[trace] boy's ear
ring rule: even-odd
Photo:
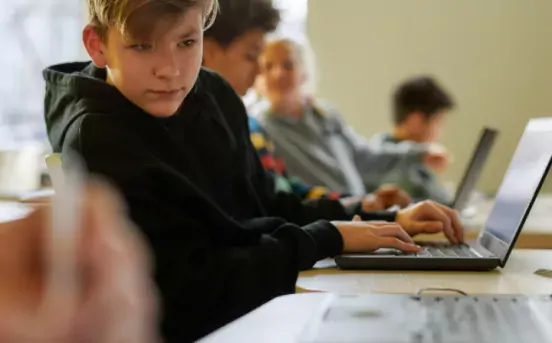
[[[107,61],[104,52],[105,46],[101,38],[93,26],[87,25],[83,31],[83,41],[85,48],[93,63],[96,67],[103,68],[107,67]]]

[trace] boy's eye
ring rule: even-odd
[[[151,50],[152,46],[153,45],[146,43],[142,43],[144,44],[134,44],[129,47],[131,49],[137,51],[146,51]]]
[[[178,43],[178,47],[187,47],[192,46],[195,42],[195,40],[191,39],[187,40],[185,40]]]
[[[258,56],[257,54],[249,53],[245,55],[246,60],[250,61],[251,62],[257,62],[258,60]]]
[[[293,62],[289,61],[285,61],[283,64],[284,69],[289,71],[292,70],[293,70],[294,66]]]

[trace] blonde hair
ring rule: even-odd
[[[157,25],[162,22],[170,24],[189,9],[198,6],[203,10],[205,21],[204,29],[208,29],[214,21],[219,7],[218,0],[87,0],[88,20],[89,24],[93,26],[102,39],[106,39],[108,29],[115,28],[126,37],[141,38],[145,38],[150,36]]]
[[[274,36],[269,38],[268,45],[284,45],[292,50],[295,55],[297,61],[305,75],[305,80],[301,89],[304,94],[309,95],[313,95],[316,93],[318,82],[315,53],[306,37],[301,42],[295,39]]]

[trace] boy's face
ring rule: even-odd
[[[266,47],[261,56],[260,60],[261,74],[264,79],[267,95],[284,95],[298,92],[303,82],[304,77],[302,69],[293,48],[284,43],[274,43]]]
[[[191,8],[169,27],[163,27],[162,21],[154,31],[151,40],[126,39],[116,29],[109,29],[106,43],[94,41],[100,37],[93,37],[94,33],[84,33],[86,47],[95,64],[100,67],[108,67],[108,82],[115,86],[126,98],[151,115],[158,117],[167,117],[173,115],[179,108],[196,81],[201,65],[203,37],[203,15],[200,8]]]
[[[228,46],[224,47],[213,41],[209,40],[205,42],[204,51],[204,66],[217,72],[230,84],[238,95],[243,96],[252,86],[259,71],[258,60],[260,54],[264,46],[265,40],[265,32],[261,30],[255,29],[245,33],[236,39]]]
[[[413,140],[424,143],[430,143],[435,142],[439,140],[443,129],[446,117],[446,111],[442,111],[427,119],[424,115],[420,113],[415,113],[410,116],[411,118],[405,122],[407,124],[407,128]]]

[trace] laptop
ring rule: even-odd
[[[507,343],[530,342],[552,342],[552,295],[501,295],[497,296],[491,295],[464,296],[458,295],[405,295],[363,294],[361,295],[329,295],[307,324],[299,339],[300,343],[455,343],[463,342],[478,343],[496,342]]]
[[[479,179],[484,166],[495,142],[498,135],[498,131],[488,127],[483,129],[476,147],[469,163],[456,192],[455,197],[451,205],[452,208],[460,212],[465,209],[469,201],[473,191]]]
[[[451,245],[437,242],[431,243],[418,242],[424,248],[417,254],[406,253],[393,249],[380,249],[372,253],[339,255],[335,259],[337,265],[344,269],[402,269],[487,270],[504,267],[528,216],[532,206],[551,166],[552,146],[552,118],[531,119],[525,129],[497,193],[494,206],[481,233],[476,241],[458,245]]]

